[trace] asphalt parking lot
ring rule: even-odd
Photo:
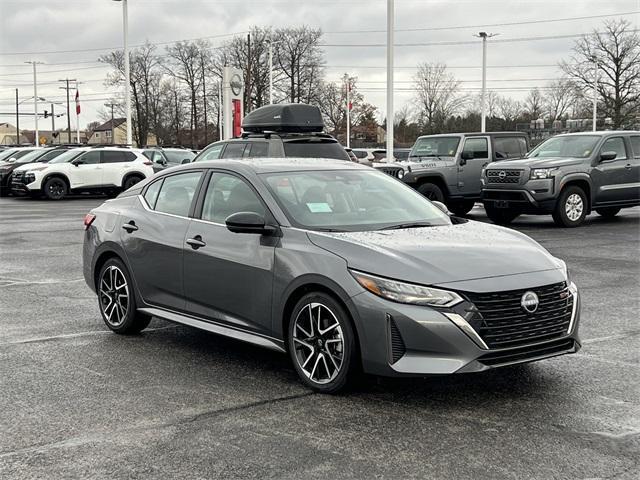
[[[104,199],[78,198],[56,203],[3,197],[0,206],[0,478],[379,478],[638,479],[640,466],[640,207],[624,211],[610,222],[593,215],[578,229],[556,229],[550,217],[523,217],[512,226],[532,236],[554,254],[566,260],[583,297],[581,333],[584,344],[579,354],[479,374],[408,380],[366,378],[354,391],[342,396],[315,395],[301,385],[285,356],[193,329],[156,320],[141,336],[123,337],[108,332],[99,315],[96,299],[81,277],[82,216]],[[470,217],[487,222],[483,209],[476,207]]]

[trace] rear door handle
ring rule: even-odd
[[[632,166],[631,164],[626,164],[625,169],[630,170]]]
[[[192,247],[192,249],[196,250],[199,248],[206,246],[206,242],[202,241],[202,237],[199,235],[196,236],[190,239],[187,239],[186,242],[188,244]]]
[[[136,226],[134,221],[130,221],[129,223],[126,223],[122,225],[122,228],[128,232],[129,233],[133,232],[138,230],[138,227]]]

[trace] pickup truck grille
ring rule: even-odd
[[[534,288],[490,293],[469,293],[465,294],[478,310],[482,318],[474,327],[487,346],[492,349],[510,348],[560,338],[567,334],[573,310],[573,296],[569,291],[566,282]],[[521,305],[522,296],[530,290],[538,296],[539,302],[537,310],[532,313],[527,312]]]
[[[487,183],[492,184],[519,184],[522,170],[511,170],[491,169],[486,171]]]

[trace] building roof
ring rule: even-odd
[[[112,120],[110,120],[104,123],[93,130],[94,132],[97,131],[109,131],[120,126],[121,125],[126,123],[126,118],[115,118]],[[112,127],[112,123],[113,121],[113,125]]]

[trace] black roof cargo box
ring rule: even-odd
[[[249,113],[244,119],[242,125],[243,130],[247,132],[257,133],[261,133],[266,131],[300,133],[307,132],[322,132],[324,128],[321,112],[318,107],[304,104],[275,104],[261,107]]]

